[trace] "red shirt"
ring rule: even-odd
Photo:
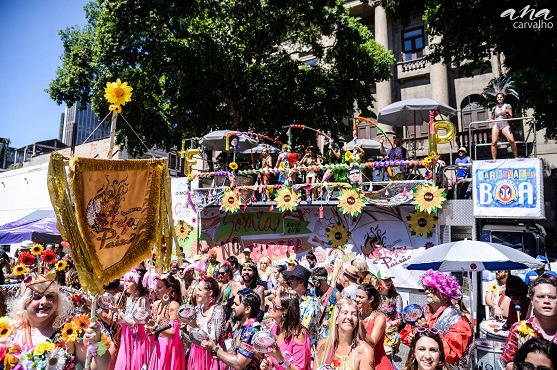
[[[522,333],[519,333],[518,328],[523,321],[517,322],[512,325],[509,336],[505,344],[505,347],[501,357],[501,362],[508,363],[514,361],[514,356],[519,347],[523,344],[529,339],[534,338],[543,337],[542,331],[538,322],[535,316],[532,316],[525,322],[527,327],[533,329],[535,335],[531,336],[527,336]],[[557,335],[555,335],[552,340],[553,342],[557,344]]]
[[[446,363],[457,363],[462,357],[473,337],[472,328],[470,323],[466,317],[462,316],[457,323],[453,325],[445,335],[441,337],[443,344]],[[428,304],[426,307],[426,317],[428,320],[428,326],[432,329],[443,312],[448,306],[442,306],[435,314],[431,313],[431,308]],[[409,337],[415,330],[414,326],[407,324],[400,334],[402,342],[410,347],[411,341]]]

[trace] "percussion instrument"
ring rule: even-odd
[[[257,352],[266,354],[273,352],[273,346],[277,343],[277,339],[275,335],[268,331],[260,331],[255,333],[252,339],[252,344],[254,348]]]
[[[115,303],[113,294],[108,293],[104,293],[98,298],[97,302],[98,306],[104,310],[108,310],[112,309]]]
[[[412,304],[405,307],[402,314],[404,322],[408,323],[406,324],[414,325],[416,321],[423,317],[424,316],[423,309],[420,305],[416,304]]]
[[[149,317],[151,316],[151,312],[148,308],[142,307],[138,307],[133,311],[132,316],[135,321],[140,324],[144,324]]]
[[[201,329],[197,328],[190,330],[189,338],[192,343],[197,345],[200,346],[202,341],[209,339],[208,334]]]
[[[195,307],[191,305],[187,304],[183,304],[185,305],[181,305],[178,309],[178,317],[181,322],[185,323],[187,322],[196,316]]]
[[[476,341],[476,347],[477,361],[478,369],[498,369],[505,368],[500,363],[500,358],[504,349],[505,343],[500,341],[485,339],[487,338],[481,338]]]

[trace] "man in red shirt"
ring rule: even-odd
[[[428,330],[439,333],[443,343],[446,365],[450,369],[457,369],[468,368],[469,354],[473,336],[472,325],[463,313],[451,303],[451,299],[458,299],[461,294],[461,288],[456,278],[438,271],[434,271],[430,269],[421,277],[421,284],[425,288],[427,303],[423,317],[417,320],[414,326],[408,324],[401,332],[401,341],[409,346],[416,330]]]
[[[511,327],[509,336],[505,344],[505,348],[500,360],[506,364],[506,369],[513,370],[513,364],[514,356],[519,347],[523,345],[528,340],[532,338],[544,338],[557,344],[557,278],[549,274],[543,274],[532,282],[529,286],[529,295],[532,299],[533,309],[534,314],[527,320],[518,321]]]

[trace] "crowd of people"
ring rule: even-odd
[[[170,271],[160,274],[143,262],[106,286],[103,296],[91,297],[77,287],[68,288],[61,275],[46,268],[40,261],[24,275],[5,270],[3,279],[9,276],[18,282],[17,288],[7,293],[7,309],[0,321],[0,369],[71,369],[76,368],[133,370],[146,369],[168,370],[283,369],[367,369],[392,370],[396,368],[394,359],[402,344],[410,347],[404,370],[469,369],[475,340],[473,320],[463,303],[461,283],[449,274],[428,269],[419,279],[427,303],[413,319],[408,316],[396,287],[396,280],[388,270],[370,271],[365,259],[359,257],[344,266],[339,258],[330,266],[319,266],[313,253],[309,252],[301,263],[293,257],[279,263],[266,257],[256,262],[250,258],[250,250],[246,248],[240,261],[234,255],[220,262],[215,249],[210,249],[207,254],[172,262]],[[497,271],[496,288],[486,293],[486,302],[492,309],[493,317],[504,318],[510,333],[500,360],[510,369],[557,369],[557,277],[543,272],[526,282],[507,271]]]

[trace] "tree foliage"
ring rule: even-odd
[[[512,0],[495,2],[487,0],[380,0],[390,17],[405,23],[413,17],[422,18],[426,24],[428,35],[441,37],[440,43],[433,45],[433,51],[428,57],[432,62],[443,61],[458,67],[458,72],[469,76],[478,70],[484,70],[491,67],[488,59],[493,53],[501,55],[506,74],[514,80],[516,89],[520,95],[520,103],[523,108],[533,108],[538,122],[538,129],[547,128],[546,138],[557,138],[557,134],[554,110],[557,102],[557,19],[553,0]]]
[[[184,138],[198,137],[214,129],[250,130],[277,137],[286,131],[281,127],[296,122],[337,133],[350,130],[341,124],[342,118],[353,111],[354,105],[365,115],[369,114],[372,103],[370,88],[375,82],[389,78],[393,59],[392,54],[376,44],[369,30],[348,14],[341,0],[181,0],[96,0],[86,6],[88,25],[82,29],[70,28],[61,32],[64,47],[63,62],[48,90],[50,96],[60,104],[92,100],[94,108],[102,118],[108,111],[108,105],[103,98],[103,90],[107,82],[120,78],[134,87],[132,101],[124,106],[123,115],[147,146],[157,145],[166,149],[177,144]],[[121,131],[120,140],[125,137],[128,148],[134,153],[144,150],[138,138],[127,125],[118,124]],[[315,55],[316,63],[310,65],[295,57],[310,54]]]

